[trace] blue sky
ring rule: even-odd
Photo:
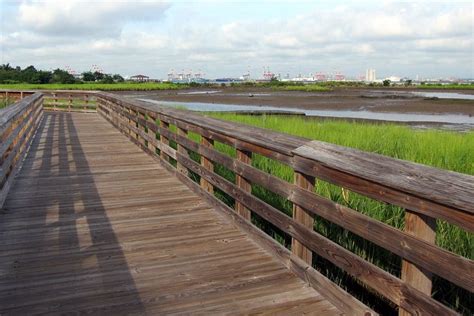
[[[474,77],[474,5],[472,1],[318,1],[99,1],[63,0],[59,6],[54,0],[34,1],[19,1],[0,0],[0,43],[1,63],[25,66],[32,64],[44,69],[69,67],[79,72],[88,70],[96,63],[106,72],[130,75],[141,73],[157,78],[164,78],[169,70],[201,70],[208,77],[239,76],[249,70],[253,77],[260,77],[265,65],[276,73],[291,75],[339,71],[349,76],[364,74],[366,68],[376,68],[378,76],[469,77]]]

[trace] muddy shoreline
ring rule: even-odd
[[[474,90],[440,90],[376,89],[338,89],[328,92],[275,91],[270,88],[251,88],[219,87],[217,88],[200,88],[185,90],[141,91],[131,91],[115,92],[128,97],[179,102],[197,102],[223,104],[269,106],[297,108],[312,110],[344,110],[401,113],[444,114],[460,114],[474,116],[474,100],[448,99],[431,98],[413,95],[412,92],[438,92],[445,93],[454,92],[463,94],[474,95]]]

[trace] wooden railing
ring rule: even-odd
[[[27,150],[43,114],[43,100],[41,92],[26,96],[14,104],[0,110],[0,204],[1,209],[15,176],[21,166],[22,160]]]
[[[436,221],[445,221],[471,234],[474,230],[474,177],[447,171],[334,145],[210,118],[191,112],[168,108],[151,107],[145,103],[126,99],[108,93],[94,93],[97,100],[97,111],[146,152],[154,157],[197,193],[207,199],[215,208],[227,213],[258,242],[279,259],[293,272],[322,293],[346,314],[375,314],[372,310],[331,282],[313,266],[316,261],[314,257],[321,258],[350,275],[371,292],[384,298],[399,307],[399,314],[455,315],[454,311],[432,298],[432,274],[436,275],[453,285],[472,293],[474,289],[474,261],[436,246]],[[41,117],[41,95],[35,94],[0,112],[1,162],[1,198],[5,196],[22,155]],[[315,193],[315,183],[325,181],[372,199],[401,207],[406,211],[404,229],[398,229]],[[315,218],[328,221],[401,258],[401,275],[395,275],[368,261],[314,230]],[[290,183],[252,166],[254,155],[260,155],[285,165],[294,171],[294,182]],[[258,185],[292,203],[293,209],[291,217],[252,194],[252,185]],[[252,213],[291,237],[291,250],[287,249],[252,223]],[[235,174],[235,181],[229,181],[213,170],[217,166],[222,166]],[[216,141],[236,149],[236,158],[215,149]],[[224,203],[216,197],[220,191],[235,200],[235,204]]]
[[[434,274],[470,292],[474,291],[474,264],[472,260],[450,252],[435,244],[436,220],[444,220],[472,234],[474,227],[474,177],[316,141],[210,118],[191,112],[168,108],[151,108],[142,102],[127,100],[111,94],[101,93],[98,97],[97,111],[145,151],[156,158],[171,171],[215,206],[231,215],[235,220],[284,262],[295,273],[326,295],[342,310],[349,314],[372,313],[369,309],[333,285],[312,266],[314,253],[346,272],[377,294],[382,296],[399,307],[400,314],[452,315],[457,313],[431,297],[431,275]],[[405,224],[403,231],[314,193],[315,179],[323,180],[373,199],[405,208]],[[315,217],[325,219],[402,258],[401,277],[391,274],[315,231],[313,227]],[[292,168],[295,175],[293,184],[251,166],[251,161],[254,154],[262,155]],[[292,237],[291,252],[257,229],[250,221],[252,212]],[[261,186],[293,203],[293,217],[288,216],[251,193],[252,184]],[[213,165],[218,164],[235,173],[235,182],[230,181],[214,172]],[[236,159],[213,148],[214,141],[236,148]],[[220,201],[213,192],[217,188],[235,200],[235,210]],[[192,141],[187,132],[199,135],[200,142]],[[190,155],[201,157],[199,163]],[[200,184],[196,183],[195,178],[200,178]]]
[[[43,105],[45,109],[55,111],[78,112],[96,112],[96,92],[90,91],[50,91],[46,90],[42,92],[44,99],[44,103]],[[17,101],[28,95],[32,95],[36,91],[22,91],[0,90],[0,98]]]

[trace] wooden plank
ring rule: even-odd
[[[148,135],[151,139],[155,139],[156,141],[156,132],[153,130],[147,127],[148,131]],[[151,151],[156,153],[156,151],[157,147],[150,141],[148,141],[148,149]],[[145,125],[146,127],[148,124],[149,123],[155,125],[156,125],[156,123],[154,119],[147,115],[146,118],[147,121]]]
[[[405,215],[405,232],[431,244],[435,244],[436,234],[436,220],[432,218],[406,210]],[[420,267],[406,260],[402,260],[402,264],[401,279],[426,295],[431,296],[432,286],[432,276],[431,272],[426,270],[422,267]],[[409,312],[401,308],[399,311],[399,315],[408,316]]]
[[[212,172],[214,171],[214,167],[212,161],[210,160],[205,156],[201,155],[201,165],[206,169]],[[214,191],[213,185],[203,178],[200,179],[200,184],[203,189],[204,190],[212,194]],[[201,145],[205,147],[212,148],[214,144],[213,140],[203,136],[201,136]]]
[[[301,224],[311,230],[313,230],[314,224],[314,219],[312,214],[294,202],[293,207],[293,219],[297,222]],[[312,251],[306,247],[296,239],[292,237],[292,244],[291,249],[293,254],[300,258],[305,262],[310,265],[312,265]],[[314,177],[307,176],[295,171],[294,180],[295,185],[305,190],[312,192],[315,185],[315,181]]]
[[[11,115],[2,117],[5,119],[3,126],[11,125],[13,138],[9,147],[11,150],[1,155],[0,182],[1,186],[0,195],[0,208],[3,206],[8,193],[11,187],[17,172],[21,168],[24,156],[27,150],[38,125],[42,117],[41,96],[34,95],[25,99],[31,103],[22,104],[11,112]],[[8,118],[10,119],[9,121],[5,120]]]
[[[388,187],[377,184],[325,166],[309,159],[299,157],[295,157],[294,160],[295,169],[312,175],[318,178],[346,188],[352,191],[380,201],[400,206],[404,208],[413,210],[419,213],[429,216],[445,220],[466,230],[470,231],[474,231],[474,215],[466,212],[441,205],[432,201],[394,190]]]
[[[164,135],[160,134],[160,140],[161,144],[166,145],[164,146],[169,146],[169,141]],[[160,127],[163,129],[169,129],[169,123],[168,123],[164,121],[160,120]],[[167,161],[169,161],[169,156],[163,151],[161,151],[160,154],[161,158]]]
[[[187,150],[187,149],[180,144],[177,144],[177,152],[178,152],[182,155],[190,157],[189,156]],[[186,175],[188,175],[188,170],[179,162],[177,162],[177,170],[182,173]],[[185,138],[187,138],[188,132],[187,130],[177,127],[177,134]]]
[[[427,200],[472,214],[474,213],[474,198],[472,194],[474,190],[474,176],[443,170],[371,153],[317,141],[311,141],[292,152],[297,155],[339,171],[392,189],[401,192]]]
[[[241,175],[236,175],[236,185],[242,190],[247,193],[251,193],[251,183]],[[241,216],[247,220],[251,221],[251,211],[243,205],[240,201],[236,201],[235,209]],[[251,161],[252,153],[250,152],[237,149],[237,160],[247,165],[251,165]]]

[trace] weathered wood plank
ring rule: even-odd
[[[405,217],[405,232],[414,236],[428,243],[434,244],[436,237],[436,220],[432,218],[406,210]],[[401,279],[412,286],[416,289],[430,296],[432,292],[432,273],[423,268],[416,265],[406,260],[402,260],[402,264]],[[405,316],[409,315],[409,312],[403,309],[400,309],[399,314]]]
[[[317,141],[311,141],[292,152],[297,155],[309,159],[313,162],[349,175],[401,192],[469,213],[474,215],[474,202],[472,192],[474,192],[474,177],[464,174],[442,170],[422,165],[362,151]],[[362,188],[358,191],[366,189],[370,195],[384,199],[383,194],[376,194],[372,188]],[[310,166],[295,162],[295,168],[304,167],[305,171]],[[316,166],[312,173],[317,173]]]
[[[311,230],[313,230],[314,226],[314,219],[312,214],[294,202],[293,207],[293,219],[297,222],[301,224]],[[292,238],[292,247],[291,245],[292,253],[294,254],[308,264],[312,265],[312,251],[304,246],[304,245],[295,238]],[[294,178],[294,182],[296,186],[301,188],[304,190],[312,191],[314,189],[315,181],[314,177],[307,176],[301,173],[295,172]]]
[[[206,157],[202,155],[201,156],[201,165],[206,169],[212,172],[214,171],[214,166],[211,160],[210,160]],[[200,179],[200,184],[201,186],[206,192],[213,193],[213,186],[203,178]],[[207,138],[203,136],[201,136],[201,145],[210,148],[212,148],[214,144],[213,140]]]
[[[251,193],[251,183],[244,177],[240,175],[236,175],[236,185],[242,190],[248,193]],[[240,215],[247,220],[251,221],[251,211],[243,205],[240,201],[236,201],[235,208],[236,212]],[[245,151],[238,149],[237,151],[237,155],[236,159],[244,164],[251,165],[252,153],[247,151]]]

